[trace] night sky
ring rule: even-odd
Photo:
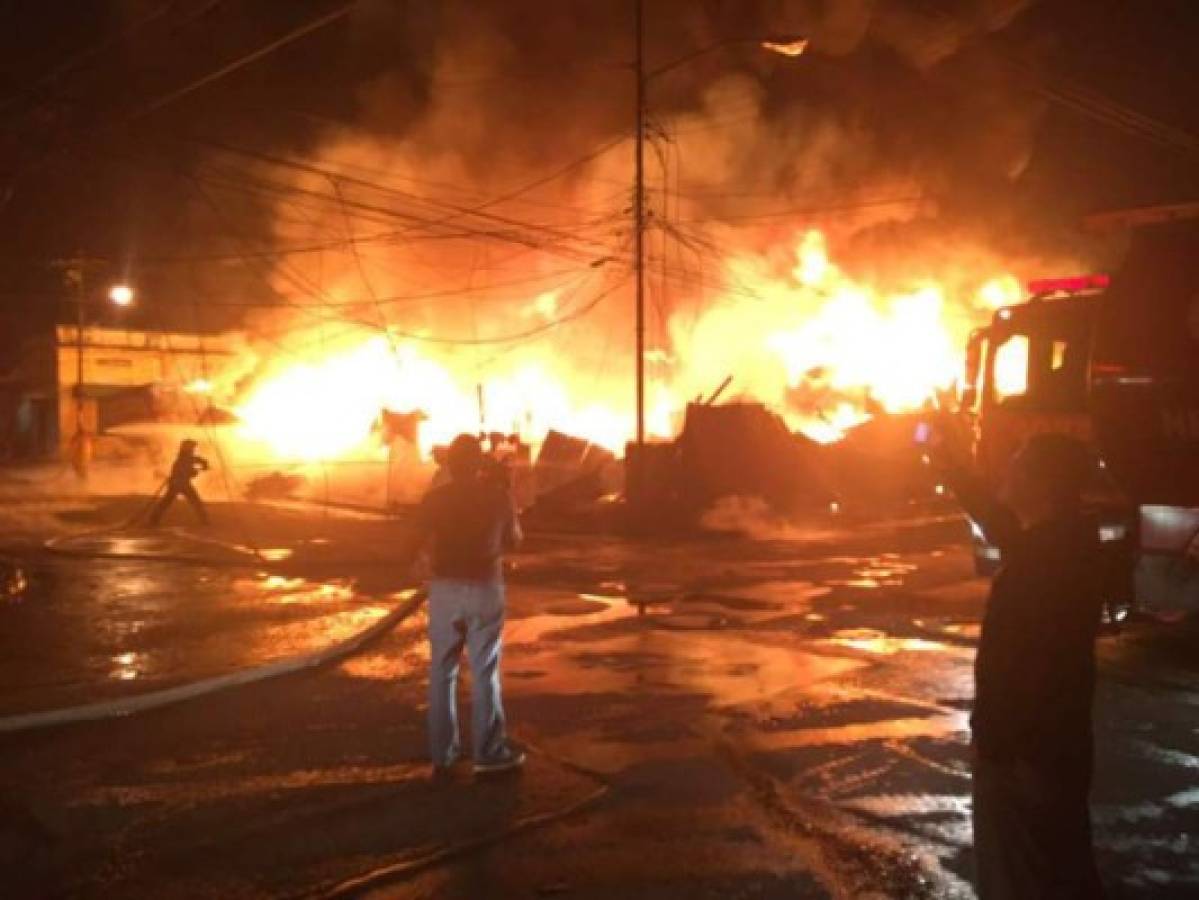
[[[381,142],[425,141],[422,153],[454,153],[460,177],[480,196],[495,196],[574,160],[631,127],[631,2],[498,0],[444,3],[362,0],[344,17],[230,75],[153,110],[172,92],[341,7],[339,3],[198,0],[59,3],[5,3],[0,60],[0,228],[0,312],[7,358],[21,335],[63,314],[63,289],[51,261],[78,252],[105,258],[155,303],[141,304],[130,320],[141,325],[216,328],[239,323],[245,310],[211,303],[198,318],[194,297],[233,296],[269,303],[272,214],[282,179],[267,159],[312,159],[329,134],[363,133]],[[789,126],[786,153],[767,141],[730,170],[721,190],[682,198],[699,218],[749,217],[774,194],[797,206],[835,208],[839,197],[859,199],[892,184],[916,185],[937,212],[904,224],[908,237],[949,228],[992,244],[997,254],[1076,252],[1073,223],[1085,212],[1120,206],[1195,199],[1199,156],[1199,68],[1194,47],[1199,5],[1185,0],[1132,3],[1115,0],[984,0],[683,2],[646,0],[647,53],[651,66],[711,44],[786,29],[812,38],[802,65],[790,66],[733,43],[656,86],[652,108],[665,120],[703,107],[710,86],[732,71],[754,86],[757,117]],[[452,90],[453,129],[426,124]],[[680,165],[702,170],[706,157],[679,143]],[[526,206],[508,213],[522,222],[536,217]],[[246,179],[265,178],[272,187],[249,190]],[[554,227],[571,225],[558,210]]]

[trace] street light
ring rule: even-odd
[[[796,57],[804,53],[808,42],[804,38],[792,35],[728,39],[698,49],[668,63],[647,71],[644,64],[644,31],[643,0],[635,0],[635,68],[636,84],[634,232],[635,308],[636,421],[635,452],[632,462],[626,457],[626,493],[630,500],[640,501],[645,445],[645,292],[644,259],[645,202],[644,151],[647,112],[646,89],[649,81],[698,57],[725,46],[744,43],[758,44],[762,48],[785,56]]]
[[[111,302],[120,307],[127,307],[132,304],[135,296],[133,288],[126,284],[114,284],[110,289],[108,293],[108,297]]]

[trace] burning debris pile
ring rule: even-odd
[[[749,472],[767,461],[732,464],[736,446],[771,445],[794,442],[805,450],[852,435],[845,449],[864,446],[886,428],[860,425],[920,409],[936,392],[950,387],[959,372],[966,335],[998,305],[1018,299],[1018,282],[1005,272],[975,276],[973,293],[961,299],[932,277],[914,278],[905,289],[887,293],[855,280],[832,261],[823,232],[802,231],[789,267],[772,263],[770,254],[736,254],[726,261],[723,290],[698,311],[676,313],[652,358],[649,421],[652,440],[679,439],[691,480],[706,485],[698,495],[712,500],[722,489],[719,468]],[[583,474],[595,488],[612,489],[611,464],[632,438],[631,359],[610,352],[601,371],[578,362],[569,345],[520,346],[480,370],[473,353],[347,322],[322,341],[323,328],[296,330],[274,351],[238,364],[226,379],[217,373],[203,385],[213,406],[234,411],[236,424],[221,430],[229,454],[243,465],[304,467],[391,462],[428,472],[435,448],[462,431],[511,435],[537,452],[544,488],[570,494],[564,486]],[[689,398],[709,394],[717,372],[732,372],[721,388],[735,403],[726,407],[689,402]],[[804,492],[830,496],[835,490],[804,476]],[[551,308],[552,293],[529,300],[531,308]],[[791,489],[763,483],[761,489],[774,497]],[[704,461],[710,444],[725,458]]]

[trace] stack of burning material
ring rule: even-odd
[[[759,403],[737,402],[721,405],[694,403],[688,406],[683,430],[677,442],[678,482],[676,488],[679,501],[692,515],[698,516],[725,497],[759,498],[776,512],[787,514],[827,506],[833,496],[820,469],[818,455],[819,445],[804,436],[793,433],[781,418]]]
[[[534,467],[534,477],[537,507],[543,510],[564,510],[585,506],[618,489],[620,473],[616,458],[609,450],[585,440],[551,430],[542,445]]]
[[[933,471],[923,462],[923,453],[915,441],[915,433],[925,414],[916,412],[895,414],[882,413],[849,430],[841,441],[822,447],[821,464],[843,507],[848,510],[868,510],[876,512],[936,498],[940,495]]]

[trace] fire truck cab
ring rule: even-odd
[[[1125,262],[1113,278],[1090,276],[1033,282],[1028,302],[996,311],[991,324],[974,332],[969,341],[959,409],[973,423],[975,471],[988,483],[998,486],[1020,445],[1033,433],[1051,431],[1072,434],[1095,448],[1097,465],[1086,502],[1097,514],[1111,605],[1133,604],[1157,612],[1199,612],[1199,226],[1152,219],[1138,222]],[[978,572],[989,575],[999,567],[1000,555],[975,527],[975,559]]]

